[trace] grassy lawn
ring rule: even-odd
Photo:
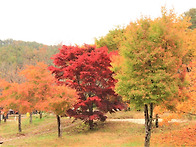
[[[33,116],[33,123],[29,125],[29,119],[25,117],[22,118],[22,133],[18,133],[17,122],[14,118],[10,118],[6,123],[1,122],[0,127],[0,140],[3,140],[4,142],[2,146],[19,146],[24,147],[22,146],[35,147],[40,146],[45,147],[49,146],[56,147],[68,146],[73,147],[128,147],[132,146],[137,147],[143,146],[144,134],[145,128],[144,130],[144,125],[141,125],[128,122],[111,122],[107,121],[103,123],[98,123],[93,131],[88,130],[88,126],[79,121],[72,123],[72,119],[66,118],[61,118],[62,126],[62,132],[63,130],[62,138],[57,138],[57,132],[56,117],[52,115],[44,115],[44,117],[40,120],[38,116]],[[190,124],[188,123],[184,123],[179,125],[171,124],[170,125],[161,127],[157,129],[153,129],[151,146],[159,147],[160,146],[167,147],[167,144],[162,144],[162,145],[155,143],[161,133],[179,129]],[[133,112],[122,112],[117,115],[123,115],[123,116],[128,115]],[[110,118],[114,118],[111,115]],[[124,114],[123,113],[128,113]]]

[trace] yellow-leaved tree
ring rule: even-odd
[[[133,103],[139,108],[144,110],[145,122],[145,141],[144,145],[147,147],[150,146],[150,142],[152,126],[153,114],[154,107],[157,106],[163,105],[170,110],[174,110],[177,102],[181,101],[186,100],[185,89],[185,80],[180,78],[180,72],[183,68],[183,62],[190,61],[185,59],[191,56],[189,45],[187,42],[192,43],[191,36],[192,32],[188,28],[190,25],[188,17],[183,19],[180,15],[179,18],[172,10],[169,12],[164,8],[162,8],[162,16],[155,19],[144,17],[140,19],[135,22],[131,22],[125,29],[125,40],[123,40],[119,49],[120,55],[123,58],[120,66],[114,64],[114,70],[117,74],[115,78],[119,81],[116,86],[116,92],[122,96],[126,102]]]

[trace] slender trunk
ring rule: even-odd
[[[32,123],[32,111],[30,114],[30,120],[29,121],[31,125]]]
[[[42,119],[42,111],[39,112],[40,116],[40,119]]]
[[[22,132],[21,123],[21,114],[19,112],[18,117],[18,128],[19,132]]]
[[[58,137],[61,137],[61,125],[60,116],[58,115],[56,115],[57,121],[58,133]]]
[[[4,117],[4,121],[5,123],[7,119],[5,118],[7,117]]]
[[[158,128],[159,127],[158,120],[158,114],[156,114],[155,119],[155,127]]]
[[[4,113],[3,116],[4,122],[6,122],[7,118]]]
[[[1,114],[1,110],[0,113],[0,122],[1,124],[1,119],[2,115]]]
[[[89,114],[90,116],[93,115],[93,104],[89,106]],[[89,118],[89,124],[90,130],[92,130],[94,125],[93,124],[93,120],[90,120]]]
[[[94,125],[93,124],[93,120],[89,120],[90,131],[91,130],[92,130]]]
[[[151,133],[152,126],[153,112],[153,105],[154,104],[150,103],[150,107],[149,109],[147,104],[146,103],[144,109],[145,123],[145,134],[146,132],[145,137],[145,141],[144,146],[146,147],[150,147],[150,143]]]

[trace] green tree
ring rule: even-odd
[[[151,131],[152,127],[153,114],[153,110],[154,106],[159,105],[166,101],[168,102],[180,99],[178,92],[179,92],[179,87],[183,86],[183,84],[179,77],[179,73],[178,72],[182,65],[183,58],[187,53],[187,48],[186,43],[183,42],[184,38],[188,38],[188,36],[191,30],[188,29],[189,25],[188,20],[176,16],[173,11],[168,12],[164,7],[162,10],[162,17],[153,20],[149,18],[142,18],[134,22],[130,23],[125,30],[125,34],[126,40],[122,44],[119,50],[123,60],[121,60],[121,68],[116,68],[114,64],[114,69],[119,69],[115,72],[117,73],[116,78],[118,81],[116,88],[117,93],[124,97],[124,100],[127,102],[133,103],[141,109],[144,108],[145,124],[145,146],[150,146]],[[175,105],[167,103],[166,107],[169,109],[174,109]]]
[[[124,34],[124,30],[126,29],[118,27],[114,29],[109,31],[109,33],[105,36],[102,37],[98,39],[96,37],[95,42],[95,43],[98,48],[106,46],[108,48],[109,52],[114,51],[119,49],[121,41],[123,41],[125,37]]]
[[[195,29],[196,27],[196,8],[191,8],[190,10],[184,13],[186,17],[187,16],[191,17],[191,18],[190,22],[193,24],[188,28],[192,29]]]

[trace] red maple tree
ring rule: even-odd
[[[61,51],[52,57],[55,66],[49,68],[55,76],[56,79],[58,79],[58,83],[68,85],[76,90],[78,95],[78,103],[75,104],[73,109],[68,109],[68,114],[73,117],[81,119],[88,123],[91,130],[94,125],[93,120],[98,120],[105,121],[106,117],[104,113],[110,112],[111,113],[123,108],[123,106],[120,102],[120,98],[114,91],[114,85],[116,81],[113,77],[114,73],[110,70],[111,66],[111,61],[106,47],[98,48],[96,46],[86,45],[81,47],[77,46],[63,46],[58,50]]]

